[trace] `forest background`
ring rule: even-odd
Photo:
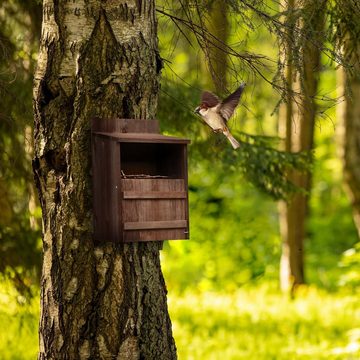
[[[280,94],[271,84],[278,72],[278,63],[282,61],[281,44],[275,33],[271,32],[257,12],[240,1],[238,9],[231,3],[204,2],[209,31],[226,27],[225,43],[243,54],[259,53],[271,60],[261,70],[264,78],[240,63],[223,62],[224,69],[216,68],[216,74],[223,74],[221,82],[215,77],[208,59],[197,46],[194,35],[168,14],[183,18],[184,8],[165,2],[158,2],[159,39],[160,53],[163,60],[162,83],[158,114],[163,133],[183,136],[192,139],[189,157],[190,223],[191,241],[165,242],[162,254],[162,266],[166,281],[174,333],[180,359],[304,359],[356,359],[360,353],[360,310],[358,304],[360,280],[360,252],[358,234],[353,220],[351,203],[344,190],[343,164],[338,140],[344,87],[339,73],[349,65],[337,52],[340,48],[331,36],[326,37],[322,51],[316,100],[318,108],[315,124],[311,191],[305,236],[305,284],[299,284],[295,293],[281,292],[279,282],[282,240],[279,227],[278,200],[288,192],[287,183],[277,179],[269,165],[281,162],[290,163],[294,157],[279,157],[277,151],[269,151],[282,146],[278,136]],[[0,6],[0,89],[1,95],[0,128],[0,273],[0,354],[3,359],[32,359],[38,350],[39,284],[41,269],[41,214],[31,170],[32,148],[32,79],[36,63],[41,23],[41,5],[36,1],[6,0]],[[207,88],[224,96],[242,81],[247,83],[240,107],[231,123],[232,132],[244,142],[235,158],[226,140],[211,132],[191,113],[199,101],[201,89]],[[263,3],[261,10],[278,20],[288,14],[275,0]],[[329,15],[324,22],[331,29],[330,5]]]

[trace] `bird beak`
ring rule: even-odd
[[[194,111],[195,114],[199,114],[200,116],[200,111],[199,113],[200,109],[200,106],[196,107],[196,109]]]

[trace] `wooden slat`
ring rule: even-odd
[[[153,191],[149,192],[133,191],[127,191],[123,192],[123,199],[186,199],[188,193],[184,192],[178,192],[174,191],[164,192],[159,192]]]
[[[167,229],[186,228],[187,226],[187,221],[185,220],[177,220],[175,221],[160,221],[138,222],[125,222],[124,225],[124,230],[133,230],[152,229]]]
[[[185,215],[186,213],[185,208],[187,199],[129,199],[123,201],[123,216],[122,220],[124,223],[129,222],[138,222],[161,221],[169,221],[184,220],[186,219]]]
[[[109,132],[102,132],[104,131],[99,132],[97,131],[93,133],[98,136],[105,137],[109,137],[116,140],[116,141],[124,143],[128,142],[133,143],[145,143],[166,144],[190,144],[190,139],[181,138],[159,134],[147,133],[131,133]]]
[[[120,241],[119,237],[121,233],[119,218],[121,218],[121,204],[118,200],[118,190],[121,184],[121,180],[118,175],[120,171],[120,161],[119,144],[109,139],[103,139],[96,136],[92,136],[92,155],[93,187],[93,200],[94,222],[94,242],[99,243],[108,241],[115,242]]]
[[[121,179],[123,191],[146,192],[158,191],[161,192],[181,192],[186,190],[184,179]]]
[[[189,235],[186,229],[181,228],[177,229],[157,229],[135,230],[129,230],[124,232],[123,242],[140,242],[153,241],[176,240],[182,240],[189,239]]]

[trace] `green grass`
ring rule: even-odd
[[[38,344],[38,331],[39,309],[39,298],[33,298],[30,302],[15,292],[8,283],[1,283],[0,290],[0,360],[33,360],[37,358]]]
[[[339,295],[329,294],[313,289],[304,290],[297,299],[293,300],[280,294],[262,287],[239,291],[233,295],[215,294],[217,293],[188,294],[182,297],[169,296],[169,307],[173,324],[173,329],[180,360],[197,360],[201,359],[212,360],[250,359],[259,360],[278,360],[307,359],[311,360],[332,359],[360,359],[360,313],[359,300],[353,295]]]
[[[330,293],[310,288],[301,289],[299,296],[292,300],[267,286],[262,286],[239,289],[236,294],[204,293],[187,292],[181,295],[169,294],[169,308],[173,324],[173,331],[177,346],[179,360],[239,360],[244,359],[265,360],[291,360],[295,359],[324,360],[340,359],[353,360],[360,360],[360,304],[357,294]],[[36,297],[30,304],[20,305],[14,301],[16,295],[5,294],[0,290],[0,360],[20,360],[35,359],[37,350],[37,330],[39,313],[38,308],[39,301]]]

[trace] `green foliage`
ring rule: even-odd
[[[0,273],[8,275],[20,291],[29,291],[31,283],[38,281],[40,265],[40,233],[39,229],[40,209],[36,205],[36,196],[34,188],[31,164],[32,148],[32,80],[38,43],[37,38],[41,24],[41,6],[33,1],[24,2],[16,0],[2,2],[0,6],[0,78],[0,95],[2,102],[2,106],[0,114],[0,256],[2,260],[0,264]]]
[[[0,226],[0,251],[2,259],[0,263],[0,273],[13,281],[13,284],[20,293],[28,295],[32,295],[31,289],[33,285],[38,283],[41,260],[41,252],[39,239],[41,238],[40,230],[35,231],[30,227],[28,219],[25,212],[18,219],[18,221],[6,226]]]
[[[175,291],[183,291],[190,287],[204,289],[224,289],[233,290],[244,284],[260,278],[270,272],[279,255],[279,240],[276,221],[277,217],[276,208],[272,202],[263,198],[255,189],[238,179],[238,175],[234,173],[226,173],[214,166],[210,168],[204,167],[204,163],[199,163],[191,167],[190,180],[190,241],[174,242],[165,243],[163,258],[163,270],[167,278],[167,286]]]
[[[158,114],[162,127],[168,133],[190,137],[192,141],[189,154],[190,224],[190,242],[166,243],[163,256],[165,262],[164,269],[168,279],[168,287],[183,291],[191,285],[205,289],[220,288],[235,289],[239,286],[267,275],[275,276],[280,248],[280,241],[278,231],[276,204],[270,201],[270,197],[263,197],[262,192],[276,199],[286,198],[297,189],[287,180],[287,173],[294,169],[308,169],[309,155],[303,154],[290,154],[277,150],[279,138],[267,136],[255,136],[234,130],[234,134],[241,142],[241,148],[234,152],[226,138],[220,134],[215,134],[205,127],[199,118],[193,115],[200,91],[195,99],[190,87],[169,81],[166,77],[163,83]]]
[[[280,139],[275,137],[259,135],[252,135],[242,132],[233,131],[240,141],[241,145],[239,150],[233,151],[226,138],[221,134],[216,134],[207,128],[198,116],[193,115],[199,95],[195,98],[191,87],[172,82],[165,78],[162,87],[162,94],[160,98],[158,115],[161,120],[162,126],[167,132],[179,134],[185,136],[191,136],[192,142],[190,153],[190,158],[196,162],[202,161],[206,163],[209,170],[213,167],[218,168],[220,172],[241,175],[263,192],[276,199],[287,199],[293,192],[301,190],[288,180],[288,173],[295,169],[302,171],[309,171],[312,158],[311,154],[301,153],[288,153],[277,149]]]
[[[261,191],[271,196],[276,200],[283,199],[288,199],[295,191],[302,191],[302,189],[297,187],[288,179],[288,174],[295,169],[302,171],[309,171],[312,160],[311,154],[303,153],[291,153],[280,151],[275,148],[269,147],[280,140],[276,138],[263,136],[256,136],[242,133],[241,135],[246,140],[241,142],[241,151],[231,153],[229,161],[232,164],[236,164],[236,157],[240,160],[237,168],[231,167],[236,171],[241,170],[245,176],[245,178],[257,187]]]
[[[341,254],[353,246],[357,238],[351,215],[349,202],[341,188],[341,165],[335,152],[334,137],[335,102],[336,84],[334,64],[329,65],[328,57],[323,54],[323,73],[317,98],[321,117],[317,120],[316,147],[315,152],[310,154],[288,154],[278,150],[281,139],[277,139],[277,122],[273,112],[279,99],[278,93],[261,78],[251,77],[240,70],[236,77],[231,77],[230,82],[235,88],[237,79],[246,80],[248,84],[241,100],[241,104],[230,124],[232,132],[241,142],[240,150],[233,151],[227,140],[220,134],[213,134],[192,111],[198,105],[202,87],[204,69],[197,64],[203,59],[189,48],[184,38],[175,36],[164,17],[160,17],[160,37],[161,53],[166,59],[163,73],[158,115],[163,131],[191,138],[189,173],[190,197],[190,242],[168,242],[163,253],[164,269],[170,289],[184,291],[188,288],[232,290],[246,283],[276,279],[280,254],[280,242],[276,204],[269,199],[287,198],[295,189],[287,180],[287,174],[295,168],[314,171],[314,188],[311,196],[310,213],[306,242],[306,280],[328,289],[336,290],[343,269],[338,266]],[[234,25],[240,20],[233,14],[231,18],[232,32],[230,43],[238,42],[245,49],[258,49],[260,42],[262,51],[274,57],[278,56],[275,40],[256,21],[252,23],[254,32],[247,33],[243,28],[239,31]],[[273,26],[280,17],[273,17]],[[309,162],[314,164],[309,170]]]
[[[342,267],[343,273],[340,278],[340,285],[350,287],[356,289],[360,289],[360,274],[359,270],[360,266],[360,241],[351,248],[345,251],[343,255],[340,264],[341,269]]]

